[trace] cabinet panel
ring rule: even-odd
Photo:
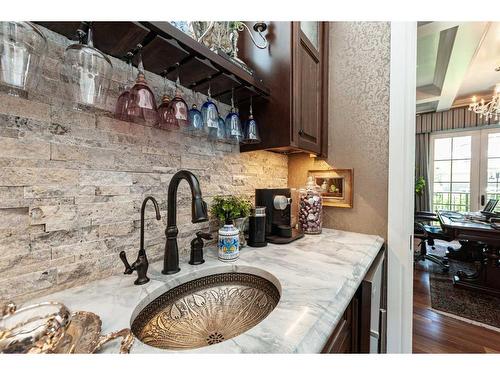
[[[322,90],[323,84],[322,70],[323,66],[321,49],[316,48],[315,46],[303,31],[300,25],[295,25],[294,29],[296,37],[296,41],[294,45],[294,110],[294,132],[297,137],[297,145],[304,150],[320,154],[321,148],[322,124],[322,112],[324,103],[322,101]],[[323,39],[323,23],[317,23],[318,33],[318,42],[320,46]]]
[[[251,151],[265,149],[287,148],[291,143],[292,108],[292,68],[291,64],[292,48],[292,26],[290,22],[271,21],[264,34],[270,46],[264,50],[256,48],[247,33],[241,33],[238,41],[239,55],[255,72],[255,76],[261,78],[269,87],[271,94],[267,100],[253,99],[253,112],[258,123],[262,142],[258,144],[241,145],[241,151]],[[240,108],[241,118],[247,118],[248,103],[244,103]],[[247,22],[248,27],[252,28],[253,22]]]
[[[255,72],[256,76],[261,77],[271,89],[270,98],[266,102],[254,100],[254,114],[259,123],[262,140],[261,144],[241,145],[241,151],[250,151],[264,149],[286,152],[302,151],[319,154],[324,157],[327,153],[327,132],[328,56],[328,22],[270,22],[266,35],[269,45],[268,49],[260,50],[255,47],[246,33],[241,33],[239,41],[240,56]],[[245,106],[242,107],[242,117],[246,117]]]
[[[328,353],[335,354],[333,353],[344,354],[353,353],[357,352],[357,337],[356,339],[358,320],[357,322],[358,300],[356,295],[346,309],[323,349],[321,353]]]
[[[320,50],[319,38],[320,40],[320,26],[319,28],[320,23],[315,21],[300,21],[300,29],[312,44],[316,50]]]
[[[373,262],[365,277],[329,338],[322,350],[322,353],[386,353],[386,340],[387,334],[386,330],[387,288],[387,258],[384,245],[380,250]]]

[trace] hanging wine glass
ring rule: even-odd
[[[232,90],[231,105],[231,109],[226,117],[225,122],[226,138],[230,143],[235,144],[239,144],[243,137],[242,131],[241,124],[237,108],[235,108],[234,103],[234,89]]]
[[[202,106],[201,112],[203,117],[203,123],[205,132],[208,133],[209,138],[213,139],[217,135],[219,114],[218,109],[214,102],[212,101],[211,94],[211,88],[209,83],[208,92],[208,96],[206,102]]]
[[[162,97],[162,102],[158,108],[159,119],[159,123],[158,127],[162,129],[166,129],[173,130],[179,128],[174,112],[174,108],[170,105],[171,101],[170,96],[167,95],[167,81],[166,74],[163,75],[164,85],[164,93]]]
[[[130,98],[128,110],[128,116],[130,120],[140,124],[145,124],[150,126],[154,126],[158,124],[159,120],[155,98],[153,93],[146,81],[145,76],[141,50],[142,50],[142,45],[138,44],[138,74],[134,85],[130,91]]]
[[[203,121],[202,112],[199,111],[196,104],[197,103],[193,103],[192,107],[189,111],[188,115],[189,119],[189,131],[194,134],[198,134],[203,132]],[[195,102],[197,98],[197,93],[195,91]]]
[[[85,33],[81,28],[77,31],[79,38],[79,42],[69,46],[65,49],[62,65],[61,77],[67,88],[68,97],[72,99],[76,104],[76,109],[84,109],[89,106],[94,107],[104,107],[106,102],[107,95],[110,85],[113,67],[109,58],[93,46],[93,38],[92,23],[87,23],[88,29]],[[83,43],[86,36],[87,44]]]
[[[134,84],[133,73],[133,68],[132,61],[133,55],[130,51],[127,54],[127,61],[128,65],[127,70],[127,81],[124,86],[123,91],[118,98],[115,107],[115,118],[124,121],[129,121],[128,110],[129,105],[130,101],[130,90]]]
[[[245,124],[244,129],[244,136],[242,142],[242,143],[251,144],[260,143],[261,139],[259,133],[258,126],[253,116],[252,101],[252,97],[250,97],[249,117]]]
[[[10,21],[6,22],[0,22],[0,80],[1,84],[6,86],[8,94],[27,97],[28,91],[35,88],[38,80],[40,68],[43,64],[43,62],[47,48],[47,41],[44,35],[36,26],[29,22],[21,22]]]
[[[181,95],[180,84],[180,65],[178,62],[178,74],[177,79],[175,85],[175,93],[174,97],[170,103],[170,105],[173,109],[175,118],[176,118],[179,127],[184,131],[189,131],[188,107]]]
[[[218,113],[217,124],[217,129],[209,132],[208,137],[209,139],[217,141],[225,141],[226,138],[225,123],[224,119]]]

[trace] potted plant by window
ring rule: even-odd
[[[244,232],[244,228],[250,212],[251,206],[250,202],[243,198],[230,195],[228,196],[217,196],[213,198],[213,202],[211,206],[211,214],[219,220],[220,225],[218,243],[218,247],[219,259],[223,261],[235,261],[239,256],[239,248],[245,245]]]

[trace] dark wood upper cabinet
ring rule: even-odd
[[[323,156],[327,155],[328,101],[328,22],[270,22],[266,36],[269,42],[268,50],[258,50],[247,35],[243,35],[239,45],[241,58],[255,71],[255,75],[263,80],[270,89],[270,96],[265,100],[255,99],[254,104],[254,114],[258,121],[262,139],[261,144],[240,146],[242,151],[247,151],[267,149],[282,152],[292,152],[305,151]],[[246,115],[244,103],[241,107],[243,117]]]

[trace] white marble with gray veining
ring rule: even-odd
[[[149,302],[169,289],[187,281],[211,274],[225,272],[244,272],[253,273],[268,279],[276,284],[281,293],[281,298],[276,308],[261,323],[237,337],[218,344],[197,349],[181,351],[185,353],[319,353],[358,287],[383,243],[382,237],[328,229],[324,229],[322,234],[309,236],[286,245],[270,245],[262,248],[243,247],[239,260],[232,263],[223,263],[217,260],[215,249],[205,250],[205,263],[198,266],[189,265],[186,259],[181,259],[181,271],[174,275],[161,275],[162,262],[150,265],[148,274],[152,281],[142,286],[134,286],[135,275],[119,275],[37,299],[63,302],[72,311],[82,310],[96,312],[103,321],[103,334],[129,326],[139,311]],[[131,353],[168,353],[172,351],[154,348],[135,340]],[[117,352],[117,344],[110,343],[103,352]],[[135,254],[128,254],[129,259],[135,258]]]

